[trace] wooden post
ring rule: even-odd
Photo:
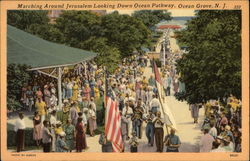
[[[62,74],[61,67],[58,67],[58,104],[59,110],[62,110],[62,96],[61,83],[62,83],[61,78]]]

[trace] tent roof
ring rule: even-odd
[[[7,31],[7,61],[9,65],[13,63],[18,64],[25,64],[37,69],[48,68],[56,67],[61,66],[73,65],[81,62],[89,60],[93,58],[97,55],[96,53],[74,48],[59,44],[50,42],[28,33],[9,25],[8,24]]]
[[[182,27],[178,25],[162,25],[157,28],[159,29],[168,29],[166,28],[174,29],[178,29]]]

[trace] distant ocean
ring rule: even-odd
[[[162,21],[155,26],[166,25],[178,25],[182,27],[183,28],[184,28],[187,26],[185,25],[187,21],[192,19],[193,18],[195,17],[173,17],[173,19],[169,21]]]

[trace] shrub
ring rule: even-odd
[[[7,147],[11,147],[16,146],[16,132],[14,130],[14,125],[10,124],[7,124]],[[31,128],[26,128],[25,131],[25,146],[36,146],[36,144],[34,140],[33,139],[33,129]]]
[[[7,104],[8,110],[11,110],[16,111],[20,109],[22,107],[19,101],[20,101],[21,97],[21,90],[24,83],[28,83],[30,81],[31,77],[31,73],[26,71],[30,67],[26,65],[9,64],[7,70]]]

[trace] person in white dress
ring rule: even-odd
[[[131,135],[132,131],[132,122],[131,117],[132,119],[133,111],[131,107],[129,107],[128,101],[127,103],[126,101],[125,106],[122,111],[122,115],[127,119],[127,130],[128,128],[127,133],[128,139]]]

